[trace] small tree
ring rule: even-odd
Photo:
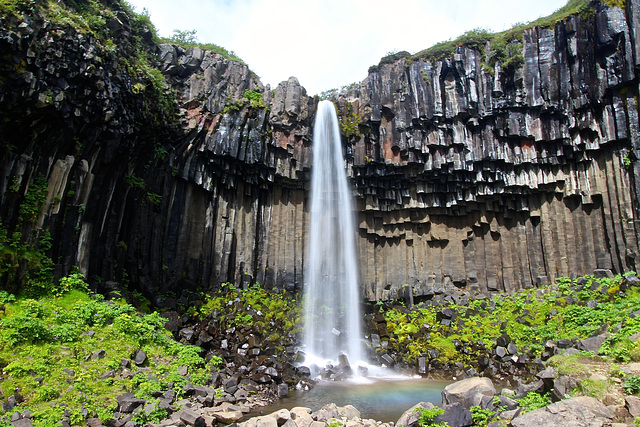
[[[173,43],[180,45],[193,45],[198,43],[197,31],[195,29],[189,30],[181,30],[175,29],[173,31],[173,35],[168,39]]]

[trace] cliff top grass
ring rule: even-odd
[[[173,36],[160,38],[160,42],[173,44],[180,47],[187,49],[195,47],[199,47],[204,50],[207,50],[220,55],[228,60],[238,62],[245,65],[247,64],[232,51],[229,51],[223,47],[212,43],[202,43],[198,41],[196,30],[179,30],[177,29],[173,31]]]
[[[452,56],[458,47],[466,47],[484,52],[486,44],[490,43],[490,51],[485,54],[484,61],[486,65],[493,67],[497,61],[501,61],[503,68],[519,65],[521,60],[521,45],[524,31],[535,27],[548,28],[574,14],[585,16],[593,15],[595,5],[599,0],[569,0],[564,6],[548,16],[539,18],[528,23],[520,23],[505,31],[494,33],[482,28],[476,28],[468,31],[455,39],[441,42],[414,54],[404,51],[391,53],[381,59],[378,65],[370,67],[369,72],[375,72],[381,65],[391,63],[403,58],[410,60],[440,60]],[[603,0],[606,5],[613,7],[624,7],[624,0]]]

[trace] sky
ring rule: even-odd
[[[405,51],[415,53],[442,41],[453,39],[471,29],[482,28],[492,31],[506,30],[516,23],[531,21],[550,14],[564,5],[567,0],[178,0],[127,0],[138,13],[147,10],[161,37],[170,37],[174,30],[197,30],[198,41],[222,46],[244,60],[260,78],[263,84],[270,84],[272,89],[294,75],[311,95],[364,80],[369,68],[390,52]]]

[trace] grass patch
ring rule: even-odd
[[[610,385],[608,380],[583,379],[578,382],[577,392],[581,395],[592,397],[597,399],[601,399],[605,397],[610,391]]]
[[[131,305],[103,301],[101,296],[91,296],[82,290],[69,290],[59,295],[39,298],[19,298],[5,305],[5,311],[0,317],[0,367],[3,373],[1,385],[5,393],[18,391],[23,401],[10,412],[31,409],[35,426],[51,426],[59,423],[64,412],[69,412],[73,425],[82,425],[85,418],[83,408],[92,416],[96,416],[107,423],[116,407],[116,396],[126,391],[135,391],[139,397],[150,398],[153,392],[167,390],[170,385],[180,394],[187,380],[178,373],[178,367],[187,366],[191,383],[204,385],[209,377],[212,367],[220,363],[221,359],[214,356],[207,364],[198,347],[176,343],[163,326],[165,320],[156,313],[141,315]],[[134,374],[137,368],[132,366],[132,375],[110,375],[109,372],[122,372],[122,360],[129,360],[138,348],[147,352],[149,373]],[[77,282],[79,277],[70,277],[71,282]]]
[[[476,363],[477,351],[472,349],[481,341],[486,348],[495,348],[498,337],[505,335],[516,345],[520,354],[524,352],[540,358],[545,350],[545,342],[563,339],[585,339],[600,331],[603,325],[609,325],[617,332],[612,332],[600,351],[601,355],[608,356],[621,361],[628,361],[640,356],[640,345],[630,340],[630,336],[640,331],[640,320],[631,314],[640,310],[640,296],[637,287],[628,286],[623,276],[619,275],[611,279],[596,279],[592,276],[586,276],[576,281],[561,277],[551,286],[538,289],[523,290],[513,295],[500,294],[488,299],[471,300],[466,304],[449,304],[445,306],[422,303],[410,308],[397,306],[383,311],[389,333],[389,345],[391,350],[403,355],[404,361],[411,364],[416,362],[417,358],[430,350],[436,350],[440,361],[447,363],[461,362],[472,366]],[[565,370],[576,364],[575,369],[580,369],[580,359],[588,358],[595,364],[598,359],[586,354],[567,356],[556,356],[551,358]],[[455,317],[445,322],[438,315],[445,308],[449,308]],[[618,323],[619,328],[613,328]]]

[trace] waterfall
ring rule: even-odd
[[[355,240],[354,212],[352,208],[352,194],[347,180],[337,117],[333,104],[329,101],[321,101],[318,106],[313,135],[313,154],[310,211],[310,226],[307,256],[305,261],[304,286],[305,302],[304,306],[305,322],[304,343],[307,356],[323,360],[335,360],[344,353],[352,363],[363,361],[361,334],[360,295]]]

